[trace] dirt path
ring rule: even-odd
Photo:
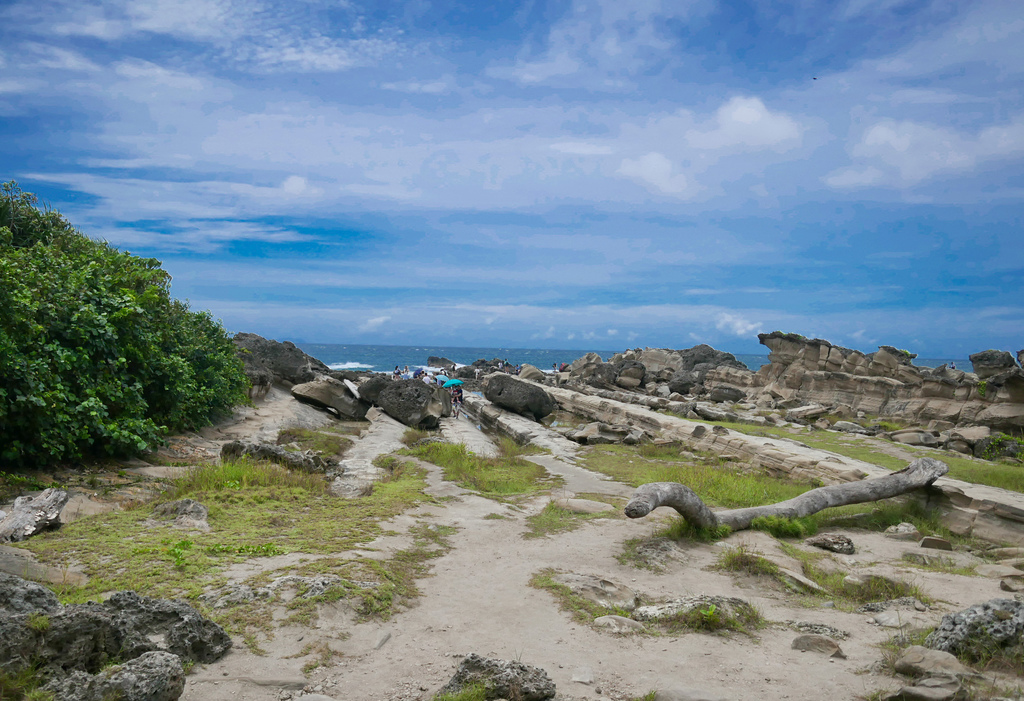
[[[667,515],[659,512],[637,523],[617,515],[587,522],[577,531],[527,540],[528,517],[541,511],[550,499],[587,493],[623,498],[632,488],[548,455],[529,458],[564,478],[564,487],[515,507],[480,497],[442,479],[440,468],[426,463],[430,494],[447,499],[409,512],[385,525],[393,533],[369,545],[383,555],[408,545],[407,529],[419,524],[455,527],[450,552],[434,561],[431,576],[417,582],[422,595],[389,621],[358,622],[345,602],[325,605],[314,628],[284,627],[265,645],[267,656],[255,656],[239,644],[226,658],[191,674],[183,699],[190,701],[278,701],[303,695],[303,688],[324,698],[351,701],[427,701],[450,678],[462,656],[471,653],[520,661],[546,669],[565,699],[630,699],[656,689],[688,688],[721,699],[851,699],[882,687],[897,688],[895,680],[868,672],[882,656],[877,646],[896,631],[869,624],[869,615],[840,611],[820,601],[797,596],[768,581],[730,575],[714,569],[722,544],[670,546],[664,572],[656,573],[618,561],[626,540],[649,536]],[[704,593],[748,599],[773,623],[754,637],[692,633],[678,636],[617,635],[574,622],[548,592],[530,586],[531,577],[545,569],[595,575],[629,587],[651,600]],[[840,558],[838,566],[854,570],[908,576],[943,603],[922,615],[936,624],[944,612],[1001,595],[997,580],[906,569],[898,564],[901,553],[914,545],[889,540],[878,533],[848,532],[858,546],[858,555]],[[795,620],[832,625],[851,634],[842,644],[847,660],[789,649],[796,632],[784,623]],[[345,460],[368,464],[375,455],[397,449],[400,428],[376,419]],[[483,455],[489,442],[468,419],[446,420],[441,432]],[[740,533],[729,538],[727,544],[745,544],[785,561],[773,538],[759,533]],[[312,658],[303,648],[324,643],[340,655],[305,676],[301,668]]]

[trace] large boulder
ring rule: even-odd
[[[745,394],[743,390],[729,385],[717,385],[710,391],[709,400],[713,402],[733,404],[745,398]]]
[[[298,400],[322,408],[328,409],[340,417],[347,420],[363,420],[371,404],[362,400],[353,393],[346,383],[325,375],[322,375],[311,381],[295,385],[291,389],[291,394]]]
[[[362,382],[358,387],[360,397],[373,405],[377,405],[379,394],[395,380],[384,374],[375,374]]]
[[[24,580],[14,575],[0,572],[0,613],[8,615],[34,613],[32,612],[47,613],[60,608],[60,603],[56,596],[48,589],[39,584]]]
[[[435,429],[439,424],[440,418],[452,415],[450,396],[446,390],[435,385],[429,385],[418,379],[393,381],[377,395],[377,405],[391,417],[408,426],[423,429]]]
[[[1018,655],[1024,653],[1024,602],[1007,599],[993,599],[955,613],[945,615],[940,624],[924,641],[925,647],[951,653],[962,659],[973,660],[982,659],[996,648],[1002,648],[1007,651],[1016,650]]]
[[[110,661],[117,659],[128,661],[154,651],[166,652],[185,660],[206,663],[217,661],[231,648],[232,641],[223,629],[183,602],[144,597],[129,591],[116,592],[104,602],[55,606],[48,597],[38,595],[33,585],[15,577],[5,576],[0,581],[0,597],[9,602],[16,601],[19,612],[0,616],[0,671],[13,675],[33,665],[45,676],[60,679],[75,670],[92,675],[104,669]],[[35,610],[28,610],[35,602],[40,606]],[[20,587],[25,593],[15,593]]]
[[[449,369],[457,364],[455,362],[445,357],[429,356],[427,360],[427,367]]]
[[[248,333],[239,333],[232,337],[238,354],[244,363],[248,361],[254,368],[267,369],[272,373],[276,383],[297,384],[313,381],[319,375],[328,373],[330,369],[322,362],[303,352],[292,343],[266,339],[256,334]]]
[[[495,374],[488,377],[484,394],[485,398],[498,406],[524,416],[532,416],[537,422],[555,410],[557,404],[551,395],[542,388],[506,374]]]
[[[54,678],[42,688],[61,701],[109,701],[114,698],[126,701],[176,701],[184,691],[185,675],[181,660],[178,656],[167,652],[152,651],[121,664],[107,668],[94,675],[78,670],[72,670],[67,676]]]
[[[1008,352],[989,349],[969,356],[970,361],[979,380],[984,380],[995,375],[1000,374],[1017,367],[1014,357]]]
[[[514,699],[518,701],[543,701],[554,698],[556,694],[556,688],[554,683],[543,669],[526,665],[514,660],[501,660],[488,658],[472,653],[462,660],[454,676],[438,693],[438,695],[455,695],[468,687],[479,686],[484,689],[484,698],[489,700],[498,699]]]

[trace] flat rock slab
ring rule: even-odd
[[[191,467],[185,466],[157,465],[159,466],[151,466],[128,468],[125,472],[155,479],[175,479],[184,476]]]
[[[552,575],[552,580],[559,584],[568,587],[573,593],[601,606],[612,608],[618,608],[631,611],[637,606],[638,600],[637,594],[630,588],[596,576],[571,573],[560,573]]]
[[[555,500],[554,502],[558,507],[570,512],[582,514],[593,514],[611,511],[615,511],[615,507],[607,503],[584,499],[573,498]]]
[[[1001,565],[978,565],[975,570],[979,576],[991,578],[1000,578],[1019,575],[1022,571],[1012,567]]]
[[[899,673],[915,677],[927,677],[939,675],[962,676],[970,676],[975,673],[963,664],[952,654],[938,650],[934,650],[918,645],[914,645],[907,648],[895,663],[895,670]]]
[[[809,651],[822,653],[834,658],[846,659],[846,656],[836,641],[824,635],[816,634],[803,634],[794,639],[791,645],[791,649],[797,650],[805,652]]]
[[[889,610],[874,615],[871,620],[876,624],[883,627],[892,628],[896,628],[906,633],[922,632],[934,628],[936,623],[933,619],[928,618],[908,612]]]
[[[82,571],[72,568],[59,568],[50,566],[37,562],[33,553],[15,547],[0,545],[0,571],[15,575],[28,580],[60,585],[67,584],[75,586],[83,586],[88,583],[88,578]]]

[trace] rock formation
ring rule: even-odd
[[[488,377],[484,394],[487,399],[500,407],[510,410],[524,416],[531,416],[538,421],[554,411],[557,405],[554,399],[542,388],[534,384],[520,380],[513,376],[501,373],[496,373]]]
[[[322,375],[311,381],[296,385],[291,388],[291,394],[298,400],[321,408],[325,408],[344,420],[362,420],[370,407],[370,403],[361,399],[361,393],[353,390],[347,383],[326,375]]]
[[[255,388],[258,382],[265,382],[267,371],[272,375],[273,381],[288,386],[312,381],[322,374],[327,374],[331,371],[325,364],[302,351],[289,341],[281,342],[266,339],[256,334],[248,333],[238,333],[232,338],[238,353],[246,367],[246,372]]]
[[[869,415],[895,417],[923,422],[936,421],[958,426],[983,425],[1001,431],[1018,431],[1024,427],[1024,372],[1009,353],[987,351],[970,356],[976,362],[975,373],[967,373],[944,366],[932,369],[911,365],[914,354],[887,346],[868,354],[834,345],[822,339],[808,339],[795,334],[775,332],[758,335],[759,341],[770,350],[769,363],[755,373],[722,364],[708,373],[704,383],[712,391],[720,385],[743,388],[759,405],[791,409],[816,403],[828,412],[851,416],[859,411]]]
[[[433,429],[438,426],[440,418],[451,416],[451,404],[448,392],[442,388],[435,385],[428,385],[418,379],[392,381],[380,391],[377,397],[377,405],[391,417],[410,427],[425,429]]]

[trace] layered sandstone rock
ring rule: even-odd
[[[888,346],[881,346],[877,352],[867,354],[833,345],[823,339],[808,339],[799,335],[775,332],[759,335],[759,341],[770,350],[769,363],[755,373],[722,364],[708,372],[703,385],[710,390],[722,385],[747,389],[747,394],[786,409],[815,403],[841,414],[862,411],[866,414],[896,417],[924,422],[939,421],[959,426],[982,425],[1001,431],[1018,431],[1024,428],[1024,373],[1009,353],[987,351],[971,356],[978,373],[967,373],[942,366],[934,369],[914,366],[911,362],[916,355]]]

